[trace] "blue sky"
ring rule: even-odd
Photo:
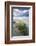
[[[23,16],[28,17],[29,15],[29,8],[13,8],[13,16],[16,17],[25,17]]]

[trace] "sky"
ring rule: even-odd
[[[13,16],[16,17],[25,17],[23,16],[28,17],[29,15],[29,7],[28,9],[24,9],[20,8],[22,9],[18,8],[13,8]]]

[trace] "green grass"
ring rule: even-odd
[[[28,33],[27,30],[28,32],[28,28],[27,28],[25,23],[21,21],[21,22],[18,23],[17,26],[20,32],[24,34],[25,35],[29,34]]]

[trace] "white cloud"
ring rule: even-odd
[[[26,14],[26,12],[30,11],[28,10],[24,10],[22,11],[18,9],[13,9],[13,14],[14,16],[18,16],[21,15]]]

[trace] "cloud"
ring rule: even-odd
[[[18,9],[13,9],[13,16],[21,16],[25,15],[30,11],[28,10],[22,10],[22,11]]]

